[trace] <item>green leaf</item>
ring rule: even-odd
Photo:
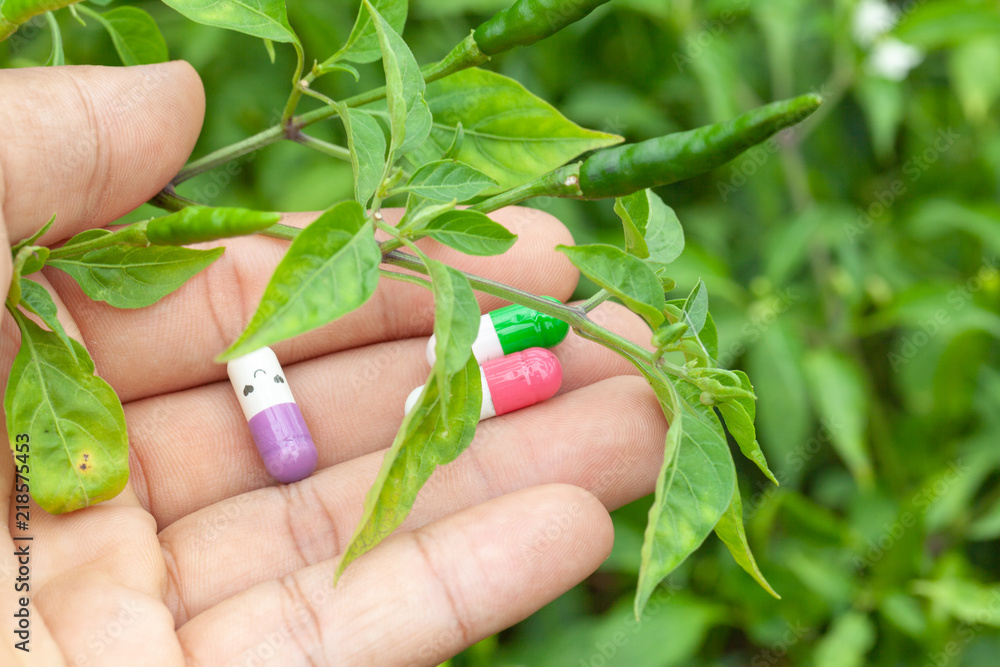
[[[362,2],[352,31],[345,44],[335,55],[331,60],[345,60],[356,63],[362,64],[376,61],[381,57],[381,53],[377,31],[371,15],[366,9]],[[398,33],[402,32],[406,22],[408,10],[408,0],[371,0],[371,4],[392,28]]]
[[[723,417],[730,433],[736,441],[742,452],[748,459],[755,463],[764,475],[777,486],[778,482],[769,467],[759,443],[756,439],[756,433],[754,425],[755,411],[755,400],[748,398],[738,397],[717,406]],[[741,387],[753,393],[753,388],[747,375],[741,371],[732,371],[741,378]]]
[[[12,308],[17,306],[21,298],[21,286],[20,279],[22,275],[27,275],[41,270],[49,256],[50,251],[47,247],[27,245],[20,248],[13,260],[11,274],[11,280],[6,299],[8,306]]]
[[[16,305],[18,298],[15,292],[18,287],[13,280],[23,275],[28,275],[36,272],[40,270],[44,267],[50,254],[49,248],[44,246],[36,246],[28,245],[20,248],[14,258],[12,266],[12,283],[11,288],[8,293],[8,300],[14,305]]]
[[[684,236],[682,227],[673,210],[663,202],[661,198],[652,191],[647,189],[616,199],[614,209],[623,222],[627,252],[643,259],[647,259],[656,264],[667,264],[675,260],[684,249]]]
[[[657,481],[654,499],[645,533],[634,613],[638,618],[656,587],[700,545],[717,524],[731,503],[735,486],[735,467],[720,423],[712,410],[700,404],[698,389],[683,381],[677,388],[653,377],[647,368],[644,373],[656,393],[665,415],[670,423],[666,440],[664,462]]]
[[[469,210],[452,210],[436,217],[420,231],[439,242],[469,255],[486,256],[503,254],[516,242],[517,236],[484,214]]]
[[[747,360],[749,375],[754,378],[754,385],[758,397],[757,414],[754,421],[765,451],[769,454],[782,483],[794,486],[807,470],[806,465],[812,456],[803,454],[804,445],[813,435],[811,410],[808,402],[809,390],[802,374],[801,361],[804,354],[802,347],[802,334],[791,326],[787,319],[778,318],[771,327],[763,327],[755,344],[750,347]]]
[[[58,335],[44,330],[22,314],[12,311],[21,332],[22,342],[12,368],[4,400],[8,432],[13,450],[18,434],[26,434],[30,444],[28,459],[31,495],[42,508],[55,515],[89,506],[114,497],[125,487],[128,477],[128,444],[123,409],[113,389],[102,379],[94,375],[93,363],[84,346],[72,340],[75,356],[67,349]]]
[[[45,14],[50,30],[52,42],[52,49],[50,55],[44,64],[47,66],[65,66],[65,58],[61,31],[58,23],[53,13],[50,11]]]
[[[424,198],[436,201],[465,201],[498,184],[491,178],[482,172],[469,166],[453,160],[442,160],[425,164],[417,170],[402,189]]]
[[[632,310],[644,318],[654,330],[664,321],[663,311],[665,303],[660,281],[650,267],[641,260],[613,246],[600,244],[582,246],[557,246],[583,274],[621,300]]]
[[[118,245],[92,250],[79,256],[50,260],[49,265],[66,272],[78,283],[85,294],[93,300],[103,301],[116,308],[142,308],[152,304],[178,289],[189,279],[212,263],[225,252],[223,247],[205,250],[168,246],[127,246]]]
[[[569,121],[552,106],[529,92],[518,82],[493,72],[471,68],[427,85],[426,96],[434,121],[430,138],[415,154],[423,163],[439,159],[455,141],[459,125],[463,128],[461,146],[452,157],[483,172],[500,185],[489,190],[491,194],[517,186],[561,166],[584,152],[622,142],[622,137],[585,129]]]
[[[20,282],[21,295],[19,304],[40,318],[49,329],[58,336],[72,356],[76,360],[76,349],[57,317],[57,307],[48,291],[36,282],[21,277]]]
[[[826,633],[816,644],[814,655],[814,667],[862,667],[870,663],[865,658],[866,654],[875,646],[877,634],[874,625],[866,612],[850,609],[834,619]]]
[[[706,320],[702,329],[697,335],[709,357],[712,364],[716,363],[718,356],[718,334],[714,319],[709,311],[706,315]]]
[[[896,140],[907,110],[906,86],[903,82],[890,80],[880,76],[865,75],[860,77],[854,88],[854,95],[866,117],[872,137],[872,144],[879,159],[886,162],[892,158],[895,150]]]
[[[984,625],[1000,628],[1000,617],[997,613],[997,602],[1000,598],[1000,584],[986,585],[973,581],[954,578],[946,578],[938,580],[916,580],[912,582],[913,592],[932,601],[940,611],[946,613],[959,621],[973,626]]]
[[[1000,96],[1000,41],[995,36],[976,40],[964,41],[952,51],[949,57],[949,73],[957,96],[961,103],[966,115],[973,120],[982,121],[988,118],[988,111]]]
[[[461,122],[458,122],[451,144],[443,154],[442,159],[449,160],[455,160],[464,143],[464,128]]]
[[[103,228],[95,228],[93,229],[89,229],[79,233],[70,238],[62,247],[65,248],[75,245],[80,244],[111,234],[111,231]]]
[[[34,17],[72,4],[75,0],[1,0],[0,5],[0,42],[5,40],[18,29],[18,26],[27,22]],[[30,38],[30,34],[24,36]]]
[[[401,231],[421,230],[430,221],[455,208],[457,201],[453,200],[449,202],[441,203],[434,202],[412,195],[408,197],[404,214],[397,228]]]
[[[434,365],[434,372],[438,377],[442,409],[448,407],[450,386],[448,378],[458,372],[466,365],[472,352],[472,345],[478,334],[481,316],[477,300],[469,282],[462,273],[436,260],[424,258],[433,287],[435,309],[434,332],[436,339],[435,353],[438,360]]]
[[[691,327],[691,333],[700,333],[707,319],[709,303],[707,289],[702,280],[699,280],[685,301],[683,308],[687,315],[688,321]]]
[[[270,61],[272,65],[276,62],[276,55],[273,41],[269,39],[265,39],[263,42],[266,51],[268,55]]]
[[[374,118],[366,112],[341,106],[340,115],[346,130],[355,182],[355,198],[362,206],[366,206],[380,185],[385,168],[386,152],[386,140],[382,129]]]
[[[744,528],[742,502],[738,485],[734,486],[732,501],[729,507],[723,514],[715,528],[715,533],[723,542],[733,556],[738,565],[754,578],[762,588],[778,600],[782,597],[775,592],[761,572],[750,549]]]
[[[237,341],[218,357],[218,361],[226,361],[257,349],[298,335],[329,323],[361,306],[372,296],[378,283],[381,252],[375,239],[372,225],[366,218],[364,209],[356,202],[343,202],[325,212],[298,235],[275,270],[252,319]]]
[[[438,374],[433,371],[418,402],[405,418],[393,443],[383,460],[379,473],[365,500],[363,516],[337,568],[337,578],[351,562],[377,545],[403,522],[412,507],[418,492],[437,467],[453,461],[466,449],[473,439],[481,408],[482,392],[479,366],[472,356],[460,372],[450,377],[446,392],[449,396],[447,407],[443,404]]]
[[[382,52],[387,85],[387,101],[391,127],[390,162],[424,143],[431,131],[432,119],[431,112],[424,97],[425,83],[419,65],[406,43],[369,2],[365,0],[365,5],[372,16]]]
[[[828,348],[809,351],[804,360],[805,373],[810,386],[812,399],[818,414],[830,425],[830,443],[861,485],[871,484],[873,473],[866,443],[866,429],[868,409],[867,393],[862,372],[852,360]]]
[[[714,320],[706,308],[704,312],[704,322],[700,331],[696,332],[689,313],[684,309],[688,305],[688,299],[671,299],[666,302],[666,308],[678,321],[688,324],[688,329],[682,341],[681,347],[687,361],[695,361],[699,367],[713,367],[717,363],[718,351],[718,334]],[[708,295],[703,286],[699,289],[696,284],[696,289]],[[689,305],[697,305],[697,299]],[[706,354],[708,358],[707,363],[703,358]]]
[[[324,74],[329,72],[340,71],[345,72],[352,75],[356,82],[360,80],[360,74],[356,68],[345,63],[341,63],[337,64],[329,64],[322,67],[322,71]]]
[[[940,2],[938,3],[924,3],[915,6],[904,14],[904,19],[891,34],[906,43],[929,50],[957,46],[974,38],[981,37],[997,38],[1000,34],[1000,17],[993,2]]]
[[[11,248],[12,255],[16,257],[19,251],[24,247],[30,245],[34,245],[36,241],[44,235],[52,226],[56,218],[54,213],[51,218],[39,229],[35,233],[28,237],[13,245]]]
[[[232,30],[263,39],[268,39],[278,42],[299,44],[298,39],[288,22],[284,0],[194,0],[164,0],[164,3],[193,21],[207,25]]]
[[[110,35],[115,48],[123,64],[129,66],[158,63],[167,61],[169,57],[166,43],[153,17],[145,11],[136,7],[126,6],[113,9],[103,14],[95,14]]]

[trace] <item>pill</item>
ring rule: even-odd
[[[523,350],[534,347],[553,347],[565,338],[569,329],[568,324],[558,319],[520,305],[515,304],[486,313],[482,316],[478,333],[473,348],[473,353],[480,364]],[[433,366],[436,356],[435,350],[436,336],[431,336],[426,349],[428,363]],[[543,297],[557,303],[561,303],[553,297]]]
[[[310,433],[275,354],[269,347],[263,347],[247,355],[231,360],[227,367],[229,377],[245,416],[254,441],[268,473],[278,482],[287,483],[298,481],[310,475],[316,467],[318,454]]]
[[[483,395],[480,420],[486,419],[518,410],[551,398],[561,386],[562,376],[561,364],[553,353],[541,348],[532,348],[486,362],[480,366]],[[423,385],[412,391],[405,402],[405,412],[409,413],[419,398]]]

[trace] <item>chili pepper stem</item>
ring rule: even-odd
[[[172,185],[169,184],[148,202],[149,203],[165,210],[173,212],[178,211],[188,206],[199,205],[194,201],[178,195]]]
[[[457,45],[441,60],[422,69],[422,73],[427,84],[465,69],[477,66],[488,61],[490,57],[483,53],[476,42],[472,32]]]
[[[580,163],[574,163],[559,168],[523,185],[511,189],[482,201],[469,209],[484,213],[488,213],[504,207],[516,204],[538,196],[547,196],[576,198],[582,196],[579,186],[579,175]]]
[[[81,254],[97,249],[119,244],[142,246],[147,245],[146,232],[147,221],[140,221],[111,233],[86,242],[52,249],[48,259],[58,259]]]

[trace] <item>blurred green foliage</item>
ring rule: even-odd
[[[517,79],[585,126],[624,134],[631,141],[727,119],[764,102],[816,90],[829,101],[810,121],[713,173],[660,190],[687,229],[688,249],[673,267],[680,297],[701,277],[712,295],[723,365],[748,370],[759,394],[758,434],[781,488],[776,488],[738,455],[748,535],[762,569],[783,600],[774,600],[739,568],[714,536],[667,581],[638,626],[630,613],[648,499],[617,510],[614,553],[597,574],[519,625],[453,658],[453,666],[534,665],[661,667],[668,665],[993,666],[1000,655],[1000,285],[1000,7],[995,0],[918,0],[885,6],[874,2],[799,0],[615,0],[584,21],[541,43],[504,55],[488,66]],[[293,63],[291,49],[279,44],[274,65],[259,40],[191,23],[159,3],[139,2],[160,24],[172,57],[191,61],[204,79],[209,105],[196,157],[272,125],[287,97]],[[287,143],[187,182],[180,192],[206,204],[312,211],[352,196],[350,166]],[[422,63],[438,58],[506,0],[413,0],[406,36]],[[323,59],[343,43],[357,10],[354,0],[289,0],[289,20],[302,37],[308,59]],[[579,242],[620,242],[621,228],[607,204],[561,200],[536,203],[565,221]],[[69,63],[118,64],[110,39],[92,20],[83,28],[65,11],[58,13]],[[45,21],[36,19],[0,47],[0,65],[44,63],[51,49]],[[349,74],[334,74],[316,85],[336,99],[359,91]],[[322,139],[341,140],[336,122],[315,128]],[[378,63],[362,67],[363,75],[379,77]]]

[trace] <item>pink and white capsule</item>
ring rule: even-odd
[[[544,348],[532,348],[483,363],[480,367],[483,394],[480,421],[527,407],[548,399],[555,395],[561,385],[562,377],[561,365],[556,356]],[[420,386],[411,392],[406,401],[404,411],[408,414],[419,398],[424,386]]]
[[[310,475],[316,467],[318,457],[316,448],[301,412],[285,379],[284,373],[274,352],[269,347],[263,347],[247,355],[231,360],[227,366],[228,375],[244,413],[255,444],[269,474],[280,483],[289,483],[301,480]]]

